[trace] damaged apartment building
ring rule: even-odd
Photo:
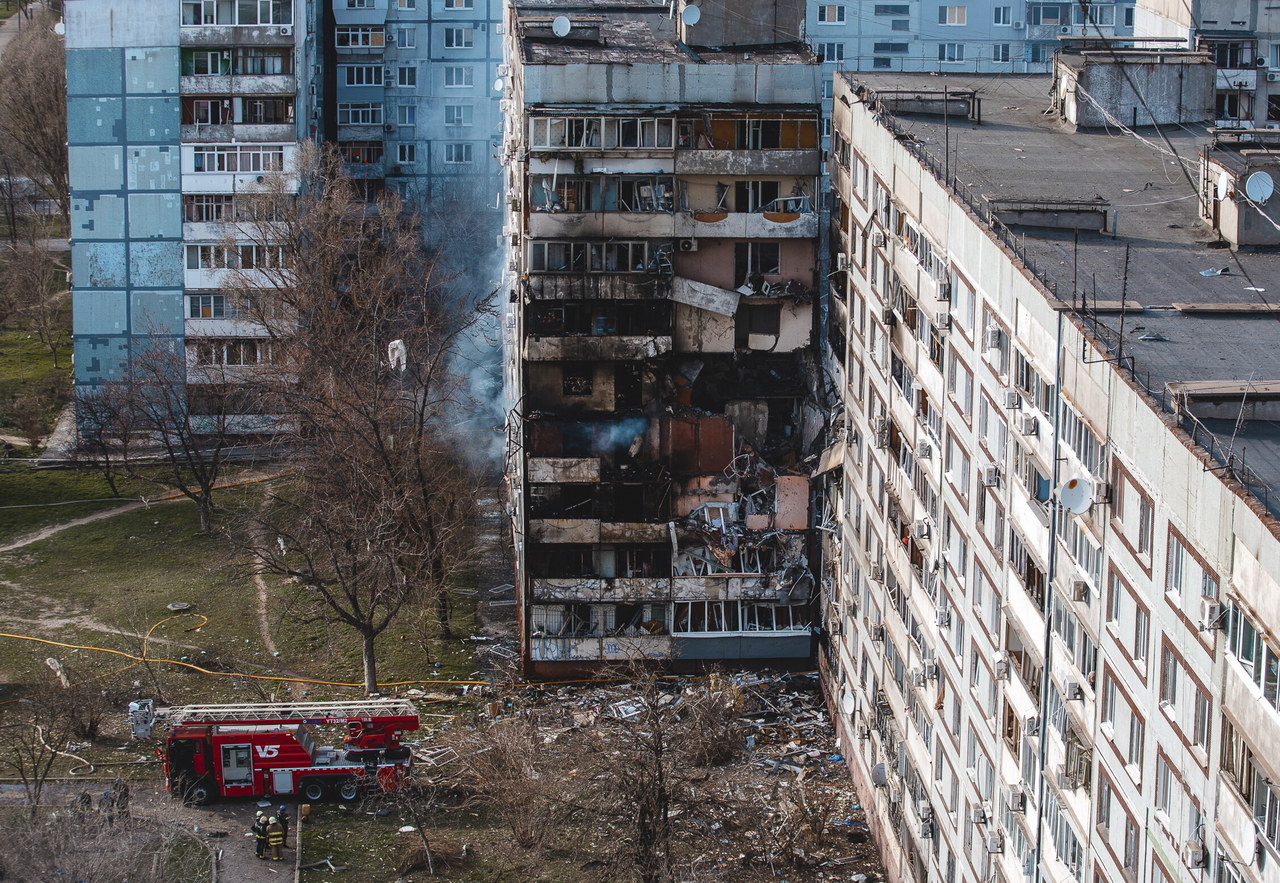
[[[1212,55],[1183,50],[1099,49],[1059,52],[1052,77],[1000,78],[838,73],[833,101],[830,319],[823,356],[840,398],[821,461],[823,523],[824,677],[841,744],[892,881],[1275,882],[1280,861],[1280,406],[1274,293],[1280,289],[1280,165],[1272,132],[1213,129],[1216,71]]]
[[[508,37],[512,73],[505,156],[514,287],[507,310],[509,388],[514,390],[508,459],[523,656],[528,671],[549,674],[645,659],[690,669],[718,659],[751,665],[805,666],[813,654],[813,597],[810,477],[823,419],[813,403],[820,153],[820,64],[800,39],[803,2],[715,3],[673,8],[665,1],[575,5],[531,0],[511,4]]]

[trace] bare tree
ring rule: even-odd
[[[0,770],[6,771],[21,783],[33,818],[47,781],[66,746],[76,731],[85,690],[61,686],[46,676],[25,696],[12,705],[0,722]]]
[[[315,617],[349,626],[361,636],[365,689],[377,690],[375,642],[410,601],[425,600],[436,612],[442,636],[450,636],[449,584],[467,563],[476,503],[475,478],[452,426],[468,395],[450,364],[458,339],[486,311],[485,295],[446,293],[435,273],[436,259],[424,244],[420,220],[389,194],[372,204],[361,201],[335,150],[308,153],[298,171],[299,195],[280,189],[265,194],[252,214],[257,220],[240,226],[231,240],[252,243],[271,259],[242,267],[236,293],[244,310],[276,346],[276,363],[259,371],[254,381],[262,399],[283,416],[276,428],[277,447],[288,459],[294,479],[271,489],[267,502],[251,516],[248,534],[275,538],[275,542],[251,544],[259,567],[295,580]]]
[[[25,323],[52,355],[54,368],[60,368],[59,353],[70,345],[69,324],[64,320],[68,308],[67,263],[49,247],[44,240],[34,235],[28,235],[20,238],[13,246],[0,274],[0,301],[10,301],[16,304]]]
[[[228,454],[238,439],[226,369],[218,365],[188,364],[188,354],[174,337],[136,337],[124,378],[81,391],[77,412],[80,429],[80,458],[94,462],[105,475],[117,469],[134,478],[162,487],[175,489],[196,504],[202,533],[211,530],[215,504],[214,493]]]
[[[0,135],[17,164],[49,198],[57,204],[65,222],[69,217],[69,180],[66,140],[67,130],[65,52],[62,38],[52,31],[57,17],[52,13],[40,13],[9,45],[0,58]]]

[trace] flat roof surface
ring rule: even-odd
[[[677,18],[671,14],[667,0],[603,0],[587,4],[562,0],[515,0],[514,7],[522,59],[525,64],[575,64],[608,62],[638,64],[769,64],[814,63],[815,57],[806,44],[799,42],[764,46],[717,49],[683,46],[678,43]],[[565,38],[558,38],[547,31],[553,19],[562,15],[569,19],[573,28]]]
[[[1200,151],[1212,140],[1206,124],[1162,126],[1163,137],[1153,129],[1073,132],[1050,111],[1052,78],[841,72],[842,78],[884,94],[895,91],[976,90],[981,100],[981,122],[902,112],[893,114],[900,129],[934,157],[940,169],[949,140],[951,173],[976,201],[984,218],[988,199],[1041,202],[1105,200],[1118,215],[1117,236],[1080,231],[1078,249],[1073,231],[1014,226],[1009,231],[1042,278],[1051,281],[1062,301],[1098,300],[1142,305],[1124,316],[1123,353],[1133,357],[1136,377],[1157,393],[1170,381],[1233,380],[1280,381],[1280,249],[1231,253],[1200,218],[1196,192]],[[1224,448],[1231,445],[1263,482],[1280,491],[1280,421],[1254,420],[1240,428],[1211,425]],[[1119,312],[1089,315],[1112,345],[1121,337]],[[1253,310],[1222,313],[1181,311],[1174,304],[1231,304]],[[1280,510],[1280,498],[1274,493],[1267,502],[1273,513]],[[1225,269],[1225,274],[1206,276],[1201,271]]]

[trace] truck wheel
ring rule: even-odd
[[[325,795],[325,789],[324,785],[321,781],[314,779],[308,779],[301,783],[300,791],[303,797],[309,801],[313,802],[317,802],[323,799]]]
[[[341,799],[345,801],[353,801],[360,795],[360,786],[356,779],[352,778],[347,778],[341,782],[338,788],[338,794]]]
[[[180,783],[178,794],[184,803],[199,806],[206,805],[214,794],[206,781],[200,780],[194,782],[189,779],[183,779]]]

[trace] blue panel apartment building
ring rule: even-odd
[[[497,205],[498,94],[492,88],[501,66],[500,0],[135,0],[126,13],[107,0],[67,0],[66,12],[75,382],[81,390],[122,377],[131,350],[165,339],[185,354],[189,375],[205,363],[234,368],[258,363],[267,352],[260,330],[240,319],[222,287],[228,267],[243,265],[242,249],[226,250],[227,223],[237,217],[237,199],[264,183],[264,176],[289,170],[304,140],[332,140],[370,197],[390,186],[409,200],[466,196],[480,209]]]

